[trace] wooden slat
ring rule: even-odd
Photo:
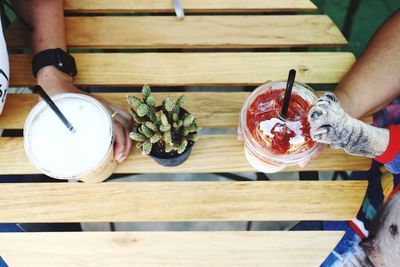
[[[352,66],[356,59],[352,53],[343,53],[315,52],[313,53],[128,53],[96,54],[73,54],[77,63],[78,71],[75,81],[77,85],[122,86],[143,85],[144,83],[162,86],[187,85],[257,85],[269,80],[277,80],[286,79],[288,70],[292,68],[297,69],[297,80],[312,84],[329,84],[338,83]],[[10,70],[11,74],[10,86],[31,86],[36,84],[31,71],[31,56],[25,55],[10,55]]]
[[[22,129],[25,121],[29,113],[35,104],[38,102],[39,98],[37,95],[27,94],[8,94],[3,111],[0,117],[0,129]]]
[[[183,94],[187,96],[184,106],[197,118],[201,126],[207,128],[223,128],[236,127],[238,123],[240,109],[249,93],[243,92],[228,93],[204,92],[186,92],[182,93],[154,93],[160,105],[166,95],[172,95],[176,99]],[[26,118],[33,107],[37,103],[39,99],[38,95],[28,94],[11,94],[7,96],[6,104],[0,119],[0,129],[22,129]],[[128,94],[139,96],[139,93],[103,93],[101,94],[91,94],[100,97],[127,110],[129,107],[126,99]]]
[[[134,149],[125,161],[117,167],[116,173],[203,173],[226,172],[253,172],[254,170],[249,164],[246,159],[243,152],[243,144],[236,140],[236,137],[231,135],[208,135],[201,137],[194,147],[192,153],[187,161],[181,165],[173,168],[160,166],[147,156],[142,155],[139,150]],[[338,149],[324,148],[318,156],[312,160],[306,167],[302,168],[296,165],[286,168],[283,172],[294,171],[305,171],[309,170],[328,171],[368,170],[372,159],[348,155],[343,151]],[[2,137],[0,140],[0,174],[34,174],[39,172],[29,161],[24,150],[23,141],[23,137]]]
[[[90,184],[82,183],[20,183],[0,184],[0,222],[97,222],[162,221],[260,221],[333,220],[349,220],[355,217],[361,205],[367,185],[367,181],[288,181],[272,182],[268,181],[250,182],[192,182],[131,182]]]
[[[236,136],[226,135],[218,135],[214,136],[203,136],[194,148],[191,156],[185,163],[177,167],[171,168],[158,166],[148,157],[142,155],[138,151],[134,151],[124,164],[121,164],[116,171],[118,173],[152,173],[156,172],[163,173],[173,173],[178,172],[182,173],[213,172],[250,172],[255,171],[249,164],[246,159],[243,152],[243,144],[236,140]],[[351,156],[340,150],[334,149],[324,148],[320,154],[305,167],[301,168],[297,165],[286,168],[283,172],[294,171],[316,170],[321,171],[325,170],[329,171],[342,170],[369,170],[372,159],[359,157]]]
[[[112,232],[89,232],[79,233],[75,232],[57,233],[0,233],[0,245],[1,255],[9,265],[14,267],[27,266],[31,267],[38,266],[86,266],[219,266],[285,266],[297,266],[301,267],[319,266],[343,236],[343,232],[335,231],[324,232],[318,231],[308,231],[303,232]]]
[[[159,102],[164,99],[166,95],[172,95],[176,98],[183,94],[187,96],[184,106],[188,110],[198,119],[200,125],[204,128],[235,128],[238,124],[240,111],[243,104],[249,93],[245,92],[232,92],[228,93],[220,92],[186,92],[184,93],[153,93]],[[26,118],[33,107],[37,103],[39,99],[38,95],[26,94],[11,94],[7,96],[7,100],[0,119],[0,129],[22,129]],[[127,95],[133,95],[140,96],[136,93],[97,93],[92,95],[100,97],[127,110],[128,106],[126,100]],[[367,117],[362,120],[368,123],[372,123],[372,117]]]
[[[183,5],[186,13],[205,12],[274,12],[283,11],[287,12],[294,11],[309,11],[316,10],[315,4],[308,0],[248,0],[244,1],[240,0],[184,0]],[[107,0],[66,0],[64,3],[64,7],[66,11],[77,13],[83,12],[86,13],[134,13],[153,12],[158,13],[173,12],[173,1],[161,0],[115,0],[111,1]]]
[[[340,46],[348,43],[330,18],[324,15],[272,15],[270,16],[187,16],[182,22],[171,16],[146,16],[124,17],[107,16],[97,17],[66,17],[67,44],[69,48],[261,48],[284,47],[319,46]],[[14,23],[7,32],[7,45],[11,48],[27,47],[29,34],[21,23]]]

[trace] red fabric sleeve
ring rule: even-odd
[[[389,144],[385,152],[381,155],[376,157],[375,160],[384,164],[391,162],[398,154],[400,150],[400,125],[390,125],[389,127],[390,135]]]

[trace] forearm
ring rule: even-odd
[[[22,15],[32,26],[34,30],[32,34],[32,44],[34,52],[35,53],[48,49],[56,48],[60,48],[66,51],[66,42],[64,18],[63,1],[61,0],[15,0],[12,2]],[[54,66],[47,66],[40,70],[37,75],[37,83],[42,86],[47,93],[51,95],[64,92],[76,92],[78,89],[73,85],[72,78],[56,69]]]
[[[335,90],[335,93],[340,100],[342,107],[353,117],[358,118],[372,113],[382,108],[400,94],[400,12],[397,12],[382,26],[374,36],[366,49],[362,55]]]
[[[60,48],[66,51],[66,42],[63,4],[63,0],[13,0],[14,4],[25,18],[33,26],[34,30],[32,38],[33,48],[35,53],[49,49]],[[97,97],[96,99],[100,101],[103,105],[112,115],[116,111],[118,115],[113,119],[114,151],[114,158],[119,162],[123,162],[128,155],[132,145],[132,142],[128,136],[127,129],[132,129],[132,119],[130,115],[120,107],[111,104],[104,100]],[[42,86],[45,91],[50,95],[54,95],[60,93],[84,93],[75,86],[71,77],[59,70],[53,66],[47,66],[40,69],[37,75],[37,83]]]
[[[31,24],[34,30],[32,37],[32,44],[35,53],[50,48],[60,48],[66,51],[66,43],[64,19],[63,2],[62,0],[13,0],[13,4],[27,21]]]

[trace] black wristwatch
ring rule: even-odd
[[[59,70],[73,77],[77,75],[77,70],[74,58],[66,52],[59,48],[54,49],[48,49],[40,52],[35,55],[32,60],[32,72],[35,77],[40,69],[46,66],[50,65],[54,66]]]

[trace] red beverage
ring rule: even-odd
[[[262,146],[277,155],[296,152],[300,153],[307,150],[315,144],[310,136],[309,128],[309,124],[307,120],[307,114],[312,105],[305,100],[299,94],[293,93],[290,100],[286,122],[279,120],[279,114],[282,108],[285,89],[272,89],[264,92],[256,97],[247,111],[247,126],[254,139]]]
[[[241,117],[240,124],[245,144],[245,155],[251,165],[258,170],[264,172],[277,172],[288,166],[296,164],[302,166],[317,152],[321,145],[313,141],[310,136],[310,127],[307,118],[308,112],[318,98],[317,94],[309,87],[304,84],[296,82],[294,84],[290,101],[286,120],[282,120],[279,115],[282,108],[286,85],[286,81],[279,81],[277,82],[269,82],[260,86],[253,91],[244,104],[241,113]]]

